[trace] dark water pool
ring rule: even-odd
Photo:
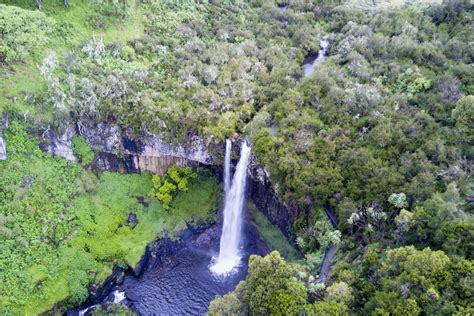
[[[215,276],[210,272],[209,267],[212,258],[210,254],[200,249],[185,248],[170,256],[158,268],[145,272],[140,278],[127,277],[122,285],[117,290],[125,292],[126,299],[132,307],[143,315],[205,315],[210,302],[218,294],[222,295],[233,290],[239,281],[245,278],[247,269],[246,260],[242,260],[242,264],[236,272],[224,278]]]
[[[239,267],[231,274],[224,277],[214,275],[209,268],[214,256],[218,253],[219,238],[215,238],[214,242],[208,248],[198,247],[195,243],[196,236],[187,240],[184,247],[168,255],[161,257],[156,266],[150,267],[138,278],[132,275],[127,275],[121,285],[115,286],[102,303],[109,301],[119,302],[127,306],[141,315],[204,315],[207,311],[209,305],[216,295],[223,295],[233,290],[238,283],[246,277],[248,259],[251,254],[265,255],[269,249],[246,218],[243,226],[241,248],[242,259]],[[84,306],[69,311],[67,315],[90,315],[95,308],[90,306]]]

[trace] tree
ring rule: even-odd
[[[343,282],[338,282],[334,283],[326,289],[325,300],[329,302],[333,302],[340,303],[347,306],[351,305],[354,299],[354,297],[352,294],[352,290],[348,285],[347,283]]]
[[[307,307],[307,291],[303,282],[298,279],[297,271],[300,269],[296,264],[287,263],[276,250],[264,257],[253,255],[249,258],[249,266],[248,275],[245,281],[240,282],[235,291],[228,294],[223,297],[219,296],[211,303],[209,313],[211,315],[236,315],[241,314],[262,315],[296,315],[304,311]]]
[[[243,291],[245,287],[245,281],[241,281],[237,286],[235,290],[227,294],[222,297],[218,294],[210,304],[208,311],[208,316],[236,315],[240,315],[245,314],[246,309],[246,305],[243,301]]]
[[[388,250],[386,257],[383,259],[378,270],[378,282],[376,285],[376,291],[366,305],[366,312],[372,312],[383,311],[393,313],[397,315],[406,315],[405,313],[412,315],[418,315],[427,304],[424,299],[428,292],[439,291],[453,285],[453,276],[449,271],[451,260],[441,251],[433,251],[428,248],[420,251],[411,246]]]
[[[306,310],[306,315],[315,316],[349,316],[349,310],[347,306],[342,303],[334,302],[318,301],[313,304],[308,306]]]
[[[17,7],[0,4],[0,35],[1,39],[0,46],[0,62],[5,62],[10,63],[14,62],[25,61],[28,56],[38,53],[38,49],[43,45],[50,44],[57,29],[55,21],[51,18],[46,16],[43,12],[27,10]],[[41,2],[37,0],[40,6]]]
[[[76,135],[72,138],[72,149],[74,154],[84,166],[88,165],[92,162],[94,158],[94,154],[90,147],[90,145],[86,142],[84,137]]]
[[[152,177],[153,186],[153,190],[151,195],[155,197],[162,202],[165,209],[169,209],[172,201],[178,190],[185,192],[188,190],[188,183],[197,177],[197,173],[188,167],[184,167],[180,168],[176,166],[171,166],[167,171],[166,176],[162,179],[157,174]]]
[[[246,280],[245,298],[248,302],[249,309],[250,313],[263,315],[267,314],[289,314],[293,315],[298,313],[306,303],[307,297],[306,289],[304,283],[294,278],[297,271],[296,266],[285,262],[278,252],[274,251],[265,257],[251,256],[249,260],[249,274]]]
[[[474,134],[473,130],[474,122],[474,96],[471,95],[460,98],[452,112],[451,116],[454,121],[456,130],[456,139],[455,141],[463,145],[464,149],[466,153],[470,158],[474,157],[474,151],[472,145],[474,141]]]
[[[388,202],[397,208],[399,208],[400,209],[408,206],[406,198],[406,196],[404,193],[400,193],[398,194],[394,193],[389,197]]]

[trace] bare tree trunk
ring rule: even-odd
[[[35,0],[36,7],[40,10],[41,10],[41,4],[42,6],[41,0]]]

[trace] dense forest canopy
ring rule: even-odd
[[[257,314],[366,315],[469,315],[473,309],[474,183],[472,178],[474,151],[474,7],[470,1],[396,1],[252,0],[246,1],[98,0],[88,1],[31,0],[0,0],[0,118],[8,156],[0,165],[0,311],[6,315],[49,310],[55,303],[78,304],[86,298],[88,286],[105,278],[114,264],[133,264],[153,236],[182,222],[190,214],[202,222],[210,218],[215,205],[216,183],[205,171],[171,170],[164,179],[143,175],[92,174],[90,167],[95,155],[80,135],[72,141],[80,164],[71,163],[42,152],[38,146],[44,131],[51,129],[61,134],[72,124],[80,131],[105,122],[138,135],[159,134],[172,143],[186,143],[191,136],[202,136],[210,148],[235,135],[251,140],[257,163],[266,169],[278,196],[292,214],[291,232],[304,259],[298,263],[287,263],[277,253],[251,259],[248,278],[233,292],[212,302],[210,314],[223,315],[241,313]],[[318,52],[322,38],[329,39],[328,58],[305,78],[302,66],[305,57]],[[337,247],[331,275],[325,283],[316,277],[327,244]],[[130,207],[148,220],[163,221],[158,227],[139,226],[138,230],[129,229],[125,222]],[[93,207],[111,227],[120,223],[124,226],[111,238],[94,216]],[[137,238],[121,250],[113,238]],[[138,194],[153,201],[147,209],[134,199]],[[189,181],[189,194],[178,188],[180,177]],[[324,209],[335,217],[337,227],[331,226]],[[93,241],[105,238],[111,242],[105,248]],[[137,253],[126,253],[138,244]],[[80,252],[81,262],[71,261]]]

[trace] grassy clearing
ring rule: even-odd
[[[71,266],[68,258],[58,257],[58,264],[63,268],[53,277],[47,280],[42,286],[41,295],[33,294],[26,305],[21,310],[27,315],[33,315],[39,312],[50,310],[55,303],[69,299],[71,295],[75,294],[69,283],[71,278],[70,273],[73,269],[88,267],[83,271],[94,276],[93,282],[100,284],[111,272],[111,268],[116,264],[127,264],[134,267],[141,258],[147,245],[153,241],[157,236],[170,233],[172,235],[189,224],[201,224],[216,217],[215,209],[218,186],[215,180],[211,178],[201,178],[189,187],[189,191],[178,195],[171,210],[164,210],[161,204],[155,200],[148,200],[146,197],[151,189],[151,176],[146,173],[140,174],[122,175],[114,173],[105,173],[100,176],[100,181],[96,192],[77,198],[72,207],[74,213],[78,218],[76,231],[70,241],[60,251],[73,252],[75,256],[89,262],[85,266],[77,267]],[[134,228],[126,222],[131,212],[137,215],[138,223]],[[139,202],[137,197],[145,197],[147,208]]]

